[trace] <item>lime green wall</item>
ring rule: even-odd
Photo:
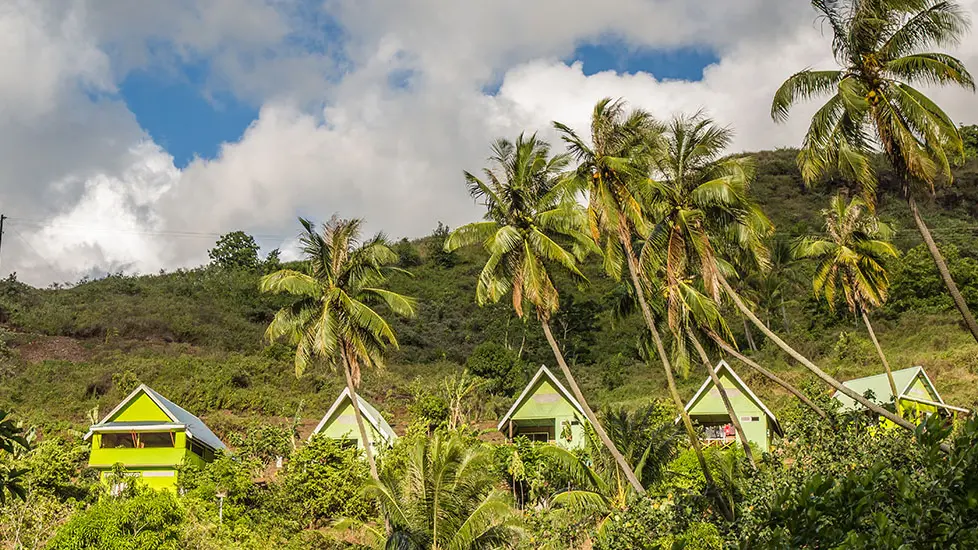
[[[529,396],[514,413],[511,418],[515,425],[526,424],[538,425],[545,422],[553,426],[555,439],[558,445],[570,449],[579,448],[584,445],[584,432],[582,422],[586,421],[573,405],[561,395],[553,385],[545,378],[541,377]],[[562,428],[565,422],[570,426],[571,437],[569,441],[562,436]],[[508,434],[508,426],[504,426],[504,432]]]
[[[112,422],[121,422],[154,421],[164,423],[172,421],[160,407],[147,395],[141,392],[137,397],[130,402],[108,420]]]
[[[352,405],[349,399],[345,399],[344,403],[324,425],[319,434],[323,435],[332,439],[355,439],[359,448],[364,448],[356,421]],[[369,421],[364,418],[364,423],[368,438],[372,442],[382,441],[379,434]],[[375,443],[374,447],[378,448],[382,444]]]
[[[901,412],[904,417],[913,419],[919,422],[922,420],[925,414],[934,414],[938,412],[938,407],[904,399],[900,399],[900,406]],[[918,375],[905,394],[914,397],[936,402],[940,402],[938,396],[933,393],[925,382],[922,376]]]
[[[176,472],[186,459],[201,466],[205,464],[205,460],[186,449],[187,435],[184,429],[172,429],[174,445],[170,447],[138,448],[102,448],[102,433],[92,433],[92,444],[89,465],[101,471],[103,479],[108,475],[115,464],[121,464],[130,474],[140,476],[142,482],[155,489],[164,489],[176,490],[177,484]],[[173,422],[158,405],[143,392],[111,417],[110,422],[153,422],[168,423]],[[146,430],[156,432],[160,430]]]
[[[747,393],[740,388],[728,373],[722,371],[720,377],[721,384],[725,390],[733,408],[740,420],[748,441],[754,444],[764,452],[769,451],[770,445],[769,419],[760,406],[753,401]],[[689,415],[694,422],[700,421],[705,423],[705,417],[725,417],[725,421],[729,422],[727,411],[717,388],[711,384],[706,391],[702,394],[689,410]],[[758,418],[752,422],[751,418]]]

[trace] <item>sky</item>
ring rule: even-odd
[[[771,96],[786,76],[805,67],[832,67],[829,41],[807,0],[557,0],[470,2],[411,0],[0,0],[0,212],[6,216],[0,248],[0,278],[16,271],[18,279],[38,286],[119,272],[142,274],[200,265],[220,234],[240,229],[254,235],[265,252],[280,247],[286,259],[294,254],[298,215],[322,221],[334,215],[365,218],[367,230],[398,238],[428,235],[441,220],[452,228],[481,217],[460,175],[482,168],[492,139],[533,131],[556,143],[554,119],[586,132],[590,109],[602,97],[621,97],[661,118],[702,109],[737,133],[730,152],[799,145],[814,104],[797,107],[786,124],[774,124],[769,115]],[[978,97],[962,89],[927,89],[958,123],[978,123]],[[972,33],[950,51],[978,72],[978,35]],[[978,0],[960,0],[963,9],[975,18]]]

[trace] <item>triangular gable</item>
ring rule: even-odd
[[[782,432],[776,416],[767,407],[764,403],[738,375],[729,365],[726,361],[721,359],[714,369],[716,376],[722,380],[723,371],[729,374],[735,385],[756,405],[761,409],[770,420],[775,431]],[[712,377],[708,375],[706,379],[699,389],[687,403],[684,409],[688,412],[713,385]]]
[[[220,440],[206,425],[202,420],[177,405],[146,385],[141,384],[107,414],[100,422],[92,426],[84,439],[89,439],[94,430],[112,425],[115,417],[128,405],[138,399],[140,395],[144,395],[151,399],[173,424],[184,428],[191,439],[195,439],[215,450],[222,450],[227,448]]]
[[[913,367],[918,371],[901,390],[899,387],[901,398],[914,398],[908,394],[911,391],[917,380],[921,380],[929,391],[934,401],[944,405],[944,401],[933,383],[922,366]]]
[[[586,415],[581,405],[574,397],[560,382],[546,366],[541,366],[537,372],[527,385],[511,407],[498,424],[497,429],[502,430],[505,425],[533,393],[541,379],[546,379],[556,390],[562,397],[570,403],[581,416],[581,418],[586,420]]]
[[[391,443],[397,436],[393,429],[379,411],[370,404],[360,394],[356,394],[361,414],[366,421],[384,438],[387,443]],[[337,413],[341,410],[341,406],[348,402],[352,404],[350,397],[350,393],[348,388],[344,388],[312,433],[310,437],[319,433],[334,420]]]

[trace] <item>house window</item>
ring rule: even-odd
[[[138,433],[138,440],[139,448],[171,448],[175,446],[174,434],[171,432],[147,432],[147,433]]]
[[[106,449],[133,448],[137,448],[137,439],[134,433],[105,433],[101,435],[101,448]]]
[[[205,447],[196,441],[188,437],[186,441],[186,448],[198,456],[202,458],[205,456],[206,451]]]

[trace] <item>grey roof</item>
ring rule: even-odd
[[[859,395],[863,395],[868,391],[872,391],[876,402],[884,404],[893,401],[895,397],[890,387],[888,378],[885,372],[883,373],[847,381],[842,383]],[[932,391],[936,403],[944,404],[943,400],[924,370],[921,366],[891,371],[901,399],[907,393],[918,378],[922,379],[926,387]],[[840,401],[844,410],[855,409],[861,407],[854,400],[838,391],[833,394],[834,398]]]
[[[123,426],[130,426],[135,427],[153,425],[159,425],[159,422],[113,422],[109,420],[125,405],[137,397],[140,393],[144,393],[152,399],[171,420],[175,424],[185,427],[188,436],[215,450],[225,450],[226,446],[206,425],[202,420],[166,398],[145,384],[141,384],[125,399],[104,417],[101,422],[92,426],[86,438],[90,436],[92,432]]]

